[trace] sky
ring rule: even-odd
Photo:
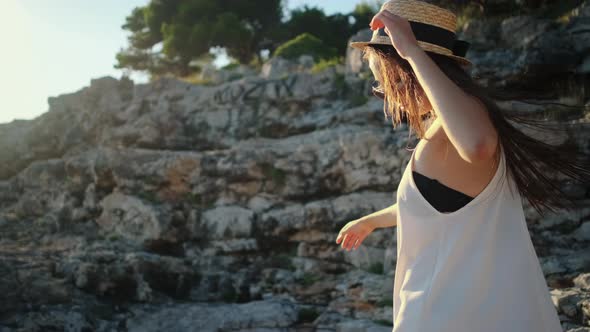
[[[15,119],[32,119],[49,110],[47,98],[77,91],[90,84],[91,79],[109,75],[119,79],[123,72],[114,68],[116,53],[122,48],[126,48],[128,33],[120,27],[134,7],[147,5],[148,0],[0,0],[0,29],[3,33],[3,49],[0,53],[0,123],[10,122]],[[350,12],[360,0],[288,0],[287,5],[289,9],[307,5],[321,7],[328,15],[338,12]],[[131,78],[137,83],[145,82],[147,77],[139,73],[132,73]],[[228,59],[221,57],[215,64],[220,65],[227,63]]]

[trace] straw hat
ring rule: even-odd
[[[440,54],[447,56],[457,61],[463,65],[473,65],[465,56],[467,50],[470,44],[465,41],[456,39],[456,35],[457,19],[455,14],[449,10],[423,1],[413,0],[391,0],[384,3],[381,8],[408,20],[419,45],[423,50]],[[383,27],[373,31],[372,39],[367,42],[351,42],[349,46],[361,49],[370,44],[392,45],[389,37]]]

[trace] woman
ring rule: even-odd
[[[355,250],[375,228],[397,226],[397,257],[394,286],[393,320],[395,332],[446,331],[462,332],[467,331],[562,331],[546,282],[528,232],[521,200],[523,196],[543,215],[542,207],[552,210],[574,206],[574,201],[541,171],[542,166],[587,184],[590,175],[588,157],[535,139],[516,129],[508,120],[530,125],[535,123],[502,111],[493,100],[490,92],[476,84],[464,70],[470,63],[464,56],[467,42],[455,40],[456,17],[452,12],[429,3],[413,0],[393,0],[385,3],[369,24],[374,33],[370,42],[355,42],[350,46],[361,47],[378,84],[373,91],[385,100],[385,114],[391,116],[395,125],[405,118],[410,128],[415,130],[422,139],[413,151],[397,189],[397,202],[392,206],[346,224],[335,239],[345,250]]]

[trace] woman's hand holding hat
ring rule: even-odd
[[[408,20],[400,16],[394,14],[386,10],[380,10],[373,18],[370,23],[370,26],[372,30],[383,28],[389,37],[398,54],[403,58],[407,60],[411,57],[414,52],[419,51],[423,51],[418,44],[418,43]]]

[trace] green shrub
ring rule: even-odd
[[[303,308],[299,310],[298,315],[298,321],[301,322],[312,322],[319,316],[319,312],[314,308]]]
[[[201,74],[199,73],[195,73],[187,76],[182,77],[178,77],[178,79],[191,84],[200,85],[211,86],[216,85],[216,83],[210,79],[201,78]]]
[[[347,83],[343,74],[339,73],[337,73],[334,77],[333,86],[334,90],[335,90],[338,97],[346,96],[349,92],[350,88]]]
[[[575,16],[577,11],[575,9],[582,4],[583,1],[579,0],[572,0],[550,1],[546,0],[544,6],[534,9],[533,14],[538,17],[552,19],[558,22],[566,23],[570,21],[571,16]]]
[[[273,56],[279,56],[288,59],[296,59],[303,55],[309,55],[313,57],[316,62],[318,62],[322,59],[330,59],[337,56],[337,50],[334,48],[325,46],[322,40],[311,34],[307,33],[303,33],[279,46],[275,51]]]
[[[383,319],[376,319],[378,320],[373,320],[373,322],[374,322],[381,325],[388,326],[393,326],[393,322],[391,321],[390,321]]]
[[[270,178],[275,183],[279,186],[284,186],[286,181],[286,175],[285,171],[282,170],[274,167],[274,165],[265,162],[260,164],[262,171],[266,178]]]
[[[383,297],[375,304],[379,307],[381,307],[392,306],[393,302],[393,298],[391,297]]]
[[[240,64],[236,62],[232,62],[228,64],[220,68],[220,69],[225,70],[231,70],[236,68],[239,67]]]
[[[159,201],[157,194],[157,193],[150,191],[147,191],[143,192],[137,192],[136,195],[140,198],[149,202],[155,203]]]
[[[364,104],[369,101],[369,96],[366,95],[362,86],[360,83],[356,84],[349,84],[346,80],[344,75],[340,73],[335,73],[333,81],[333,90],[331,96],[333,98],[340,99],[344,99],[348,101],[348,107],[356,107]]]
[[[316,275],[306,272],[305,272],[300,280],[298,280],[300,284],[301,284],[304,286],[309,286],[315,283],[316,281],[320,280],[320,277]]]
[[[230,81],[237,80],[243,78],[243,74],[235,73],[231,74],[227,79],[228,83]]]
[[[371,265],[370,265],[368,269],[369,272],[377,274],[383,274],[384,270],[383,269],[383,264],[381,263],[375,263]]]
[[[350,97],[350,105],[351,107],[355,107],[363,105],[367,103],[369,99],[368,96],[361,95],[357,94],[354,95]]]
[[[236,302],[238,298],[238,294],[234,288],[233,287],[229,287],[222,292],[222,297],[224,301],[228,303],[232,303]]]
[[[322,59],[318,62],[311,68],[311,72],[315,74],[320,72],[328,68],[339,65],[344,63],[344,57],[340,56],[341,57],[334,57],[330,59]]]
[[[480,8],[472,4],[470,4],[460,9],[457,14],[457,26],[459,29],[463,29],[465,24],[466,24],[471,21],[474,20],[482,19],[483,13],[482,15]]]
[[[108,240],[112,242],[117,241],[121,239],[121,236],[118,234],[113,234],[115,233],[108,235]]]
[[[272,258],[272,266],[280,268],[287,269],[291,271],[295,271],[296,269],[292,262],[292,257],[287,254],[283,253],[282,253]]]

